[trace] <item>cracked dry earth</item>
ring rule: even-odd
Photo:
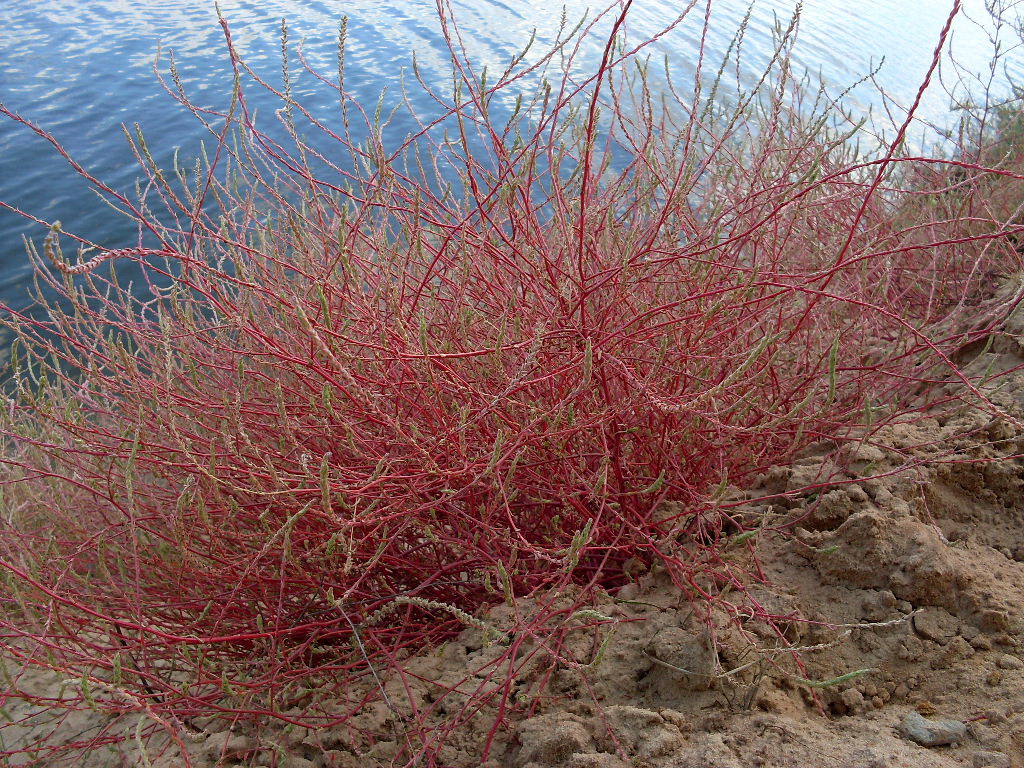
[[[696,616],[693,602],[659,570],[636,572],[634,581],[593,606],[604,618],[567,635],[565,652],[591,659],[603,644],[601,660],[594,666],[550,665],[543,696],[525,666],[515,700],[532,702],[493,743],[487,761],[480,760],[495,713],[484,708],[448,734],[436,765],[539,768],[744,768],[751,766],[873,768],[1024,767],[1024,460],[1024,430],[1012,422],[1024,415],[1024,373],[1007,374],[990,394],[1009,420],[968,407],[942,420],[921,417],[894,424],[838,454],[832,446],[815,446],[790,466],[769,471],[729,514],[761,527],[760,535],[726,545],[724,556],[739,574],[763,569],[764,581],[748,579],[749,591],[732,606]],[[395,742],[363,743],[344,732],[263,727],[258,734],[210,722],[206,741],[189,746],[196,766],[280,766],[284,768],[361,768],[390,765],[400,750]],[[385,680],[394,707],[409,708],[411,699],[439,720],[460,710],[462,700],[441,690],[485,680],[489,663],[508,650],[501,643],[485,642],[483,629],[470,628],[445,646],[410,659],[406,681]],[[967,725],[958,743],[927,748],[905,737],[899,725],[910,712]],[[970,364],[1010,369],[1020,364],[1019,349],[996,344]],[[530,599],[491,609],[484,619],[494,627],[508,626],[535,608]],[[130,741],[119,753],[94,754],[87,765],[145,765]],[[381,703],[359,714],[360,725],[386,731],[391,712]],[[100,715],[85,713],[63,727],[85,733]],[[151,762],[164,768],[182,763],[171,749]],[[29,714],[22,704],[8,703],[9,715]],[[789,527],[787,536],[770,532],[778,526]]]

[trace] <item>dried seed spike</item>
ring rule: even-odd
[[[832,687],[844,683],[868,673],[876,671],[874,668],[865,668],[852,671],[831,679],[816,681],[794,676],[791,678],[798,684],[817,689]]]
[[[506,604],[510,607],[514,607],[515,600],[514,593],[510,576],[503,563],[499,561],[497,564],[499,579]]]
[[[319,476],[321,495],[321,504],[322,510],[325,514],[333,516],[333,508],[329,476],[330,470],[330,466],[329,462],[332,456],[331,452],[327,452],[322,457],[319,470]]]

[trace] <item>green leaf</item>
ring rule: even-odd
[[[322,511],[328,515],[333,515],[333,508],[329,477],[330,468],[329,461],[332,454],[328,452],[322,456],[319,474],[321,497],[321,503]]]
[[[510,577],[503,563],[498,561],[497,567],[500,581],[504,595],[505,601],[511,608],[514,603],[514,595]]]
[[[80,687],[83,698],[89,708],[95,711],[97,708],[96,703],[92,695],[89,677],[87,673],[83,673],[80,683]]]
[[[836,374],[838,354],[840,339],[840,335],[837,334],[832,345],[829,356],[829,385],[827,402],[831,404],[834,400],[836,392]]]

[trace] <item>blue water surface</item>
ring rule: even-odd
[[[158,83],[153,64],[166,75],[171,50],[191,100],[202,106],[224,108],[230,95],[231,70],[214,4],[209,0],[1,0],[0,5],[0,100],[10,109],[51,132],[82,166],[117,190],[130,192],[141,173],[127,146],[122,126],[140,126],[158,163],[169,166],[176,151],[183,158],[195,157],[206,132],[190,113],[172,100]],[[433,0],[221,0],[220,8],[244,57],[275,86],[281,85],[281,20],[287,17],[290,41],[301,46],[308,63],[334,78],[338,30],[341,17],[348,16],[346,89],[371,110],[385,86],[384,109],[401,103],[403,70],[412,107],[428,115],[435,106],[430,98],[410,83],[408,66],[415,52],[421,76],[443,91],[451,79],[451,67]],[[794,58],[797,65],[819,74],[839,92],[886,59],[875,82],[896,107],[912,103],[954,2],[949,0],[805,0]],[[0,118],[0,200],[45,222],[62,221],[64,228],[111,249],[134,246],[140,239],[132,224],[102,203],[47,142],[23,126]],[[501,69],[536,30],[539,45],[556,37],[563,15],[541,0],[452,0],[451,7],[472,60]],[[978,93],[992,77],[1005,90],[1006,72],[988,70],[995,42],[1007,50],[1020,42],[1005,28],[997,34],[981,0],[967,0],[954,28],[952,51],[961,73],[978,79]],[[27,304],[30,273],[23,237],[41,240],[46,229],[6,209],[0,211],[0,302],[16,308]],[[746,34],[741,77],[751,77],[772,53],[772,29],[791,15],[795,0],[756,0]],[[681,27],[659,42],[659,52],[669,56],[677,83],[692,78],[707,3],[698,1]],[[747,9],[749,0],[714,0],[706,51],[716,67]],[[635,41],[656,33],[688,5],[680,0],[635,0],[627,32]],[[924,99],[918,116],[937,125],[950,123],[948,87],[957,79],[949,58]],[[308,77],[298,77],[294,95],[329,120],[338,98]],[[862,86],[849,97],[854,110],[881,109],[884,101],[876,90]],[[576,65],[584,72],[601,58],[600,35],[592,37]],[[585,0],[567,0],[564,14],[571,21],[596,12]],[[269,120],[281,103],[252,93],[254,106]],[[387,137],[397,143],[416,123],[399,116]],[[1014,50],[1006,57],[1012,78],[1024,82],[1021,57]]]

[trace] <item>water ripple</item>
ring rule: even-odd
[[[138,173],[125,146],[121,124],[138,122],[165,163],[175,148],[194,154],[204,133],[191,116],[163,93],[151,72],[157,48],[173,51],[185,86],[196,100],[208,106],[227,103],[230,69],[213,4],[208,0],[38,0],[0,4],[0,100],[51,130],[84,165],[118,188],[129,189]],[[349,16],[346,86],[363,104],[374,105],[382,86],[391,83],[387,104],[399,103],[398,74],[415,52],[420,70],[430,83],[444,90],[451,73],[450,55],[439,33],[434,0],[220,0],[236,45],[271,84],[280,84],[280,24],[287,16],[291,41],[300,42],[308,63],[332,76],[336,66],[336,36],[341,16]],[[839,87],[852,83],[883,57],[887,57],[879,82],[897,102],[909,103],[926,68],[950,4],[931,0],[819,0],[805,4],[795,60]],[[62,218],[65,227],[115,247],[135,238],[132,228],[99,205],[41,139],[10,122],[0,123],[0,198],[44,218]],[[476,66],[502,70],[535,29],[540,40],[535,54],[558,33],[560,20],[546,0],[451,0],[467,51]],[[21,234],[40,235],[18,217],[0,210],[0,299],[18,304],[27,286]],[[750,81],[772,54],[772,29],[791,15],[795,0],[758,0],[747,34],[741,78]],[[662,43],[657,52],[669,54],[679,84],[692,76],[704,10],[701,2],[678,31]],[[713,7],[708,68],[716,68],[749,0],[719,0]],[[983,74],[991,49],[984,29],[962,19],[956,30],[956,50],[967,69]],[[627,25],[635,38],[654,33],[671,20],[684,3],[665,0],[638,3]],[[938,121],[946,119],[948,98],[938,89],[924,101],[924,115]],[[311,77],[295,75],[296,94],[323,99]],[[577,65],[584,70],[594,65],[602,52],[597,38],[581,54]],[[568,0],[565,11],[570,24],[590,11],[586,0]],[[277,104],[254,95],[254,103],[267,120]],[[433,104],[421,93],[413,104],[429,113]],[[326,115],[335,108],[333,100],[311,106]],[[968,0],[968,10],[978,17],[984,0]],[[1014,59],[1014,75],[1024,80],[1019,56]],[[409,130],[414,124],[405,117],[395,131]]]

